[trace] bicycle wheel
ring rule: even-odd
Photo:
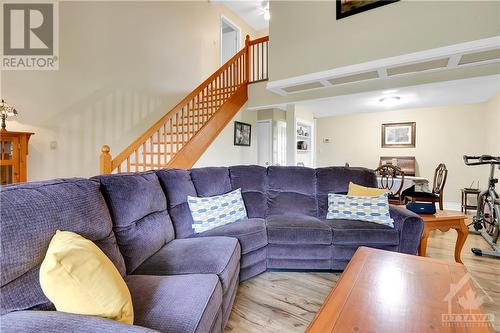
[[[494,203],[492,201],[490,197],[486,197],[483,203],[482,213],[483,221],[483,225],[486,231],[489,235],[493,237],[497,232],[498,234],[498,228],[496,212],[494,207]]]

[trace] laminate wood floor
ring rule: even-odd
[[[319,272],[267,272],[240,284],[233,309],[228,323],[224,332],[261,333],[286,333],[303,332],[312,320],[339,277],[341,273]],[[486,302],[483,306],[488,313],[494,314],[495,320],[495,329],[500,332],[500,259],[474,256],[469,249],[473,247],[488,248],[487,243],[478,235],[469,235],[462,251],[462,260],[476,283],[477,296],[483,295]],[[454,249],[457,231],[451,230],[445,233],[438,231],[432,231],[428,241],[427,256],[441,259],[445,261],[454,261]]]

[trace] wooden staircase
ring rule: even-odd
[[[105,145],[101,148],[100,165],[100,174],[107,174],[117,172],[138,172],[155,169],[168,168],[191,168],[212,142],[241,108],[247,100],[247,84],[268,80],[268,36],[251,41],[247,35],[244,48],[240,51],[194,90],[116,157],[112,159],[109,146]]]

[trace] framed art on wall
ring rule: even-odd
[[[244,123],[236,121],[234,123],[234,145],[239,146],[250,146],[251,144],[251,124]]]
[[[396,123],[382,124],[381,134],[382,142],[381,141],[382,148],[415,148],[416,130],[416,122],[405,122],[403,123]]]
[[[336,0],[336,18],[337,20],[372,9],[389,4],[399,1],[400,0]]]

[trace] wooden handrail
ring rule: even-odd
[[[250,45],[259,44],[264,42],[268,42],[269,40],[269,36],[263,36],[265,37],[261,37],[250,41]]]
[[[182,160],[178,153],[185,151],[188,144],[207,124],[219,110],[230,114],[234,111],[226,106],[237,107],[244,96],[245,100],[241,104],[245,102],[247,97],[246,90],[249,83],[263,80],[264,74],[257,76],[251,70],[251,61],[261,61],[256,59],[251,60],[251,48],[266,42],[266,49],[269,37],[264,37],[251,41],[247,35],[245,42],[245,47],[237,53],[163,116],[112,160],[109,146],[105,145],[101,148],[100,171],[103,175],[115,171],[121,172],[122,164],[125,164],[126,171],[141,171],[147,168],[175,166],[175,161]],[[235,103],[227,103],[244,87],[245,95],[240,94]],[[209,134],[214,135],[213,128]],[[215,137],[206,140],[211,142]],[[262,50],[262,60],[264,55]]]

